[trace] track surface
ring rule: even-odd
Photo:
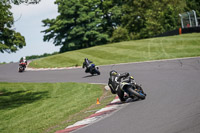
[[[120,110],[105,118],[91,125],[75,131],[77,133],[123,133],[193,133],[200,133],[200,58],[198,58],[163,61],[150,62],[125,64],[112,66],[100,66],[101,75],[92,77],[84,73],[84,70],[80,68],[78,69],[51,71],[27,71],[23,73],[18,73],[17,70],[18,64],[13,63],[13,64],[0,65],[0,82],[6,81],[7,82],[77,82],[100,83],[107,83],[110,69],[114,69],[119,72],[128,72],[135,77],[136,81],[142,84],[144,90],[147,94],[146,100],[133,102],[125,104]]]

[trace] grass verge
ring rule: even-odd
[[[88,116],[95,112],[87,111],[90,110],[95,110],[104,106],[114,99],[114,95],[111,95],[109,91],[102,89],[103,85],[98,85],[83,83],[20,83],[11,83],[1,82],[0,85],[0,132],[9,133],[27,133],[54,132],[57,130],[64,129],[66,126],[71,124]],[[100,98],[101,105],[96,105],[97,98]]]
[[[0,65],[7,64],[4,62],[2,63],[0,63]]]
[[[176,36],[164,37],[154,38],[139,40],[123,42],[104,45],[73,51],[67,52],[44,58],[39,59],[34,61],[30,63],[29,67],[41,68],[64,67],[81,66],[83,61],[86,57],[93,61],[97,65],[115,64],[120,63],[134,62],[154,60],[167,59],[175,58],[190,57],[200,56],[200,33],[193,33],[191,34],[184,34]]]

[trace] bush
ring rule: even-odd
[[[130,40],[129,34],[127,29],[121,27],[117,27],[119,28],[115,29],[111,38],[111,42],[117,42],[126,41]]]
[[[55,52],[51,54],[45,53],[42,55],[38,55],[26,56],[27,61],[28,60],[40,58],[49,56],[58,54],[60,52]]]

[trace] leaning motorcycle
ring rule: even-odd
[[[117,93],[121,101],[125,101],[124,95],[124,91],[127,95],[127,96],[133,99],[138,98],[136,99],[140,99],[142,100],[146,98],[146,95],[143,90],[140,84],[139,86],[135,81],[131,75],[129,78],[128,76],[128,80],[126,80],[119,82],[119,84],[117,88]]]
[[[90,68],[90,72],[93,76],[95,74],[100,75],[99,67],[96,67],[95,64],[91,64]]]
[[[21,72],[25,71],[26,65],[27,64],[23,62],[19,64],[18,71]]]

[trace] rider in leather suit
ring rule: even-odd
[[[84,60],[82,68],[83,68],[87,67],[86,68],[85,72],[87,73],[91,71],[90,70],[91,65],[89,65],[93,62],[87,59],[89,58],[85,58],[85,60]]]
[[[109,80],[108,85],[109,86],[112,93],[112,94],[116,94],[117,93],[119,97],[122,101],[124,101],[128,98],[125,96],[124,95],[124,91],[120,90],[122,89],[117,89],[117,88],[119,84],[119,81],[120,83],[122,78],[125,79],[128,77],[129,77],[129,73],[126,73],[120,74],[113,70],[110,72],[110,76]]]
[[[27,62],[26,57],[22,57],[19,62],[21,64],[22,63],[26,63],[22,65],[24,66],[22,67],[26,68]]]

